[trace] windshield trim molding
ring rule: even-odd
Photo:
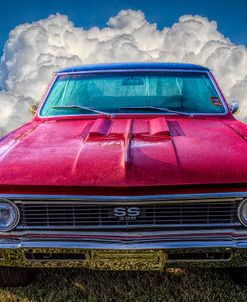
[[[142,69],[124,69],[102,70],[79,71],[69,72],[56,72],[52,82],[44,97],[42,102],[37,111],[36,116],[40,119],[44,119],[64,117],[86,117],[90,116],[95,117],[99,116],[99,114],[75,114],[55,115],[43,116],[40,114],[54,85],[56,82],[58,77],[62,75],[69,75],[92,74],[99,74],[124,73],[146,72],[153,73],[163,73],[169,72],[174,73],[178,72],[189,73],[196,73],[207,74],[211,81],[216,91],[220,98],[222,104],[225,110],[223,113],[196,113],[190,112],[191,115],[196,116],[227,116],[229,113],[229,109],[226,103],[226,101],[221,91],[215,81],[215,79],[212,75],[210,71],[197,70],[173,69]],[[178,116],[175,114],[163,112],[155,113],[134,113],[114,113],[114,117],[121,116],[136,116],[145,115],[143,116],[153,115]]]
[[[192,73],[208,73],[210,72],[206,70],[188,69],[189,70],[183,69],[161,69],[163,68],[155,69],[139,68],[137,69],[119,69],[103,70],[105,69],[100,70],[80,71],[62,72],[58,72],[55,74],[59,76],[62,75],[68,75],[87,74],[98,74],[125,73],[145,72],[156,73],[160,73],[165,72],[163,73],[169,72],[173,73],[177,72]]]

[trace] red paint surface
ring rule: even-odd
[[[247,184],[247,126],[231,118],[205,117],[197,117],[193,118],[178,116],[169,116],[115,117],[111,119],[102,117],[94,118],[88,116],[79,118],[64,118],[35,119],[31,122],[7,137],[0,144],[0,180],[1,186],[23,186],[88,187],[130,187],[228,184]],[[126,162],[126,152],[128,152],[128,158]]]

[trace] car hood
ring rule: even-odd
[[[247,131],[245,125],[233,119],[176,117],[169,118],[161,117],[147,118],[139,117],[131,118],[120,117],[112,119],[102,118],[75,119],[58,119],[32,122],[2,139],[0,146],[0,185],[95,186],[157,186],[199,184],[247,183],[247,146],[246,141]]]

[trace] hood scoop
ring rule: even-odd
[[[111,121],[107,119],[98,119],[93,123],[92,127],[89,132],[89,136],[93,138],[94,137],[104,137],[108,135],[109,134],[109,130],[111,125]]]
[[[112,120],[108,119],[101,118],[96,120],[92,125],[88,133],[87,140],[115,139],[122,139],[126,140],[131,137],[132,138],[142,139],[149,140],[147,139],[156,140],[154,139],[162,140],[170,138],[170,130],[167,123],[166,119],[163,117],[157,117],[159,118],[145,119],[129,119],[117,118]]]
[[[161,118],[156,118],[149,120],[149,131],[150,137],[156,138],[169,139],[170,137],[170,130],[168,126],[167,122],[165,118],[159,117]]]

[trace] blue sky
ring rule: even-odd
[[[86,0],[28,0],[14,0],[10,1],[2,1],[0,12],[0,49],[1,51],[8,37],[9,31],[18,25],[27,22],[32,22],[46,17],[51,14],[59,13],[68,15],[69,19],[74,22],[75,26],[87,28],[94,26],[104,27],[109,17],[116,15],[120,10],[129,8],[143,11],[148,21],[153,23],[157,23],[159,29],[166,26],[170,26],[175,22],[177,22],[179,17],[184,14],[201,15],[206,17],[210,20],[216,20],[218,24],[218,30],[231,39],[234,43],[247,45],[247,0],[165,0],[161,1],[153,0],[146,1],[134,0]]]

